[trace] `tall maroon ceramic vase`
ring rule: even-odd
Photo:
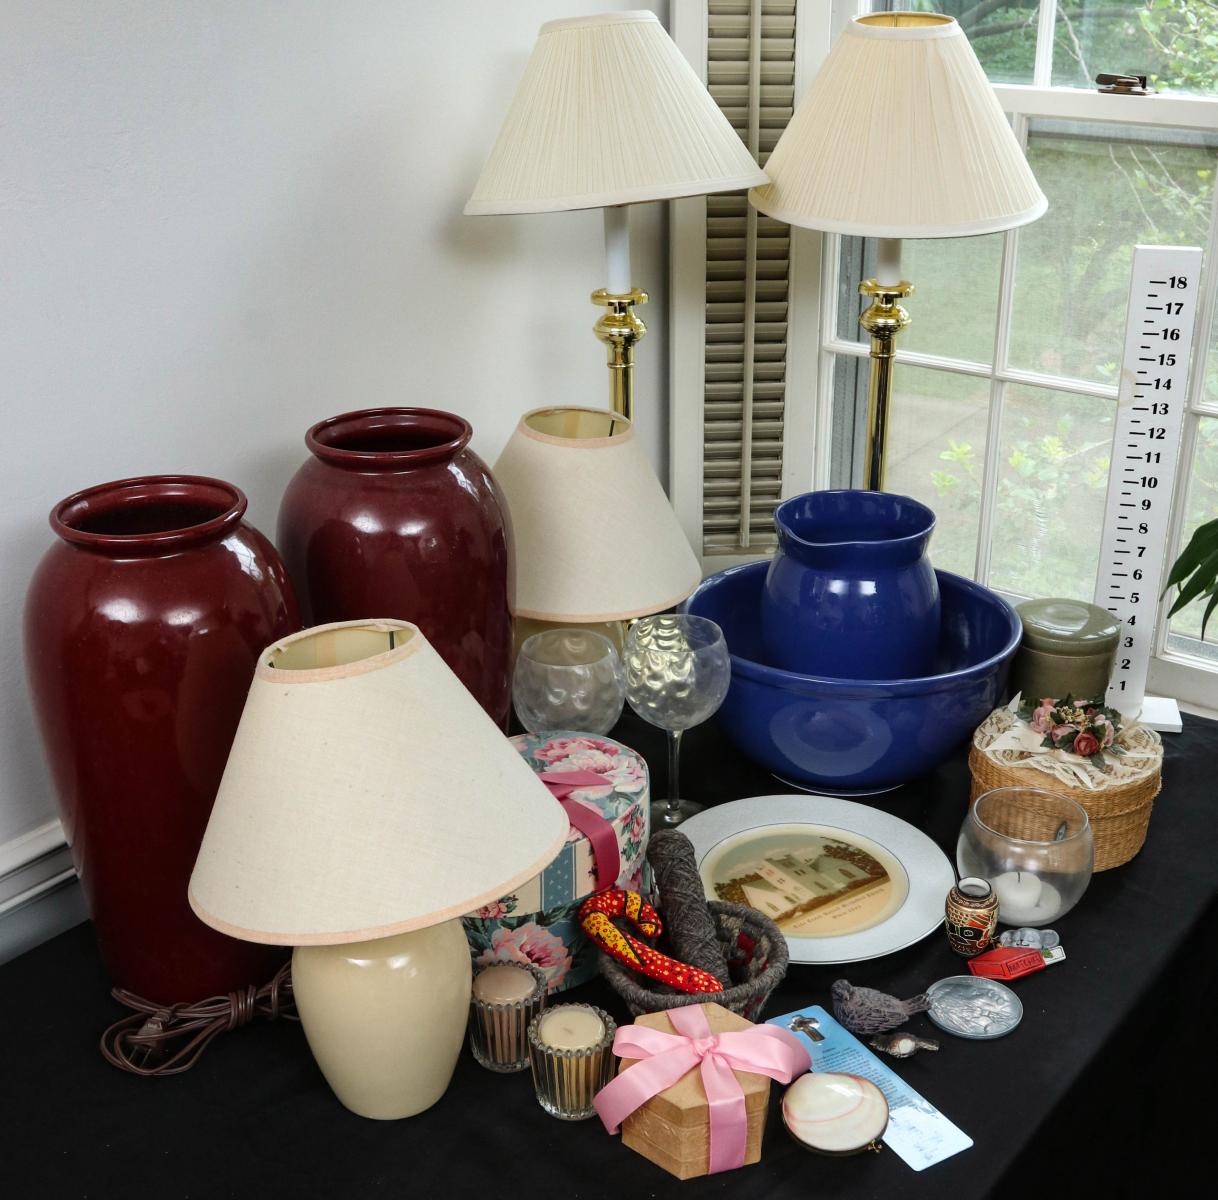
[[[415,408],[381,408],[349,413],[320,422],[308,431],[305,442],[312,454],[290,482],[280,508],[277,541],[299,593],[308,624],[386,616],[414,622],[496,722],[504,726],[509,712],[512,637],[511,594],[514,583],[511,537],[504,500],[486,465],[468,446],[473,431],[464,419],[446,412]]]
[[[25,613],[25,654],[29,681],[68,839],[113,982],[159,1004],[194,1000],[268,981],[285,952],[230,939],[201,923],[187,905],[187,885],[261,649],[300,627],[297,605],[280,558],[267,539],[243,521],[247,498],[232,484],[194,476],[152,476],[100,485],[63,500],[50,515],[58,539],[45,554],[32,580]]]

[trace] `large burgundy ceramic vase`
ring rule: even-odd
[[[99,485],[71,496],[53,509],[50,522],[58,538],[43,557],[30,586],[25,615],[25,655],[30,687],[68,838],[112,982],[157,1003],[189,1002],[268,981],[285,952],[224,937],[200,922],[187,905],[187,886],[261,649],[299,627],[298,608],[281,560],[267,539],[243,521],[247,500],[236,487],[218,480],[189,476],[153,476]]]
[[[414,622],[495,721],[504,726],[509,712],[512,636],[511,595],[514,584],[511,537],[504,500],[486,465],[468,446],[473,431],[466,420],[442,411],[414,408],[382,408],[349,413],[320,422],[308,431],[305,442],[312,454],[290,482],[280,507],[277,542],[299,593],[308,624],[369,618],[394,618]]]

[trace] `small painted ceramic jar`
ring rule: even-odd
[[[987,880],[977,877],[965,877],[949,891],[945,906],[945,925],[948,941],[954,951],[963,957],[971,958],[989,949],[994,941],[998,919],[998,898]]]
[[[1060,700],[1068,694],[1077,699],[1104,700],[1120,635],[1120,622],[1104,609],[1086,602],[1061,598],[1028,600],[1016,607],[1023,629],[1023,640],[1012,665],[1009,693],[1021,692],[1024,700],[1036,704],[1045,696]]]

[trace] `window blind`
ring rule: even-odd
[[[742,192],[707,197],[703,497],[703,554],[762,553],[775,545],[772,514],[781,492],[787,354],[786,350],[790,227],[756,212]],[[708,0],[707,82],[711,94],[762,167],[793,112],[796,0]]]

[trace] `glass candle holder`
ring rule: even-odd
[[[530,964],[491,963],[482,967],[475,975],[471,992],[469,1024],[469,1045],[474,1058],[487,1069],[502,1073],[519,1072],[529,1067],[528,1031],[531,1023],[544,1007],[548,986],[547,977],[541,969]]]
[[[1094,863],[1093,832],[1086,812],[1078,803],[1063,794],[1027,787],[1004,787],[980,795],[963,823],[957,846],[957,866],[961,877],[979,877],[989,882],[998,900],[998,920],[1009,925],[1037,927],[1049,924],[1072,909],[1089,885]]]
[[[601,1008],[585,1004],[563,1004],[552,1007],[534,1018],[528,1029],[529,1054],[537,1099],[547,1113],[564,1120],[582,1120],[594,1116],[593,1098],[613,1077],[614,1059],[612,1047],[617,1025]]]

